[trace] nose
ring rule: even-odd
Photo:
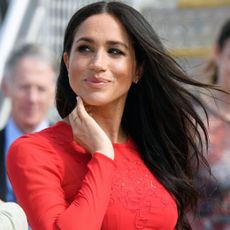
[[[102,70],[102,72],[106,70],[106,57],[105,53],[101,50],[96,51],[92,57],[90,64],[90,69],[96,72],[101,72]]]
[[[38,101],[39,99],[39,94],[37,90],[33,88],[31,88],[28,92],[28,98],[29,102],[33,103]]]

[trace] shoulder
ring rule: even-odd
[[[36,163],[37,162],[41,162],[50,161],[50,158],[52,158],[50,153],[54,154],[53,150],[49,145],[47,139],[41,135],[37,134],[29,134],[31,135],[26,135],[19,138],[11,144],[11,145],[8,151],[7,158],[7,167],[11,165],[12,167],[16,165],[28,165],[28,164],[32,165]]]
[[[1,153],[3,153],[3,151],[5,143],[5,128],[1,130],[0,129],[0,155],[3,155]]]
[[[20,137],[13,142],[12,146],[16,147],[21,146],[25,147],[26,146],[34,146],[34,145],[42,147],[42,146],[46,147],[50,147],[57,143],[70,140],[70,136],[72,135],[71,130],[64,122],[57,122],[57,123],[41,131],[24,135]]]
[[[5,128],[4,126],[1,130],[0,128],[0,135],[4,134],[5,130]]]
[[[5,128],[4,128],[0,130],[0,140],[2,140],[2,139],[5,135]]]
[[[18,217],[21,217],[26,218],[25,215],[24,211],[23,210],[17,203],[11,202],[4,202],[0,204],[0,213],[7,212],[5,213],[9,213],[12,215],[10,216],[18,215]]]
[[[64,126],[64,128],[57,123],[50,127],[39,132],[22,136],[12,143],[9,149],[7,156],[7,162],[13,163],[14,162],[20,163],[31,162],[31,164],[40,162],[53,161],[57,162],[59,157],[57,153],[59,152],[59,146],[68,140],[66,137],[66,131]]]
[[[23,149],[38,148],[48,147],[49,145],[49,140],[52,135],[52,132],[48,132],[50,131],[48,130],[53,128],[47,128],[46,131],[41,131],[36,133],[28,134],[22,136],[16,139],[11,145],[9,151],[20,149],[21,150]]]

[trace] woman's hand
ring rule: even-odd
[[[79,96],[77,99],[77,104],[76,108],[72,111],[69,117],[70,124],[72,128],[74,139],[77,143],[79,143],[82,147],[86,148],[89,152],[93,154],[93,153],[98,152],[112,159],[114,159],[114,152],[112,144],[110,140],[106,134],[103,130],[98,124],[88,113],[85,109],[82,99]]]

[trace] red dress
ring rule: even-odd
[[[63,122],[59,122],[55,125],[40,132],[28,135],[20,138],[14,142],[9,151],[7,159],[7,165],[9,177],[15,192],[18,202],[22,206],[26,213],[30,224],[33,230],[127,230],[138,229],[145,230],[149,229],[162,230],[174,230],[178,216],[176,203],[172,196],[159,182],[146,167],[141,159],[136,147],[130,138],[125,144],[114,144],[115,157],[114,161],[99,153],[94,153],[93,156],[73,141],[72,131],[70,126]]]

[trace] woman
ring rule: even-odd
[[[203,197],[200,203],[197,215],[199,216],[193,224],[194,228],[198,230],[201,229],[230,229],[230,185],[229,181],[230,175],[230,128],[230,95],[216,90],[213,94],[215,100],[209,97],[203,97],[207,106],[207,110],[209,114],[209,130],[208,128],[210,143],[209,154],[207,155],[207,159],[210,165],[214,177],[210,177],[202,169],[199,176],[199,182],[203,181],[205,188]],[[208,75],[211,83],[223,89],[227,92],[230,92],[230,19],[228,19],[221,28],[214,50],[213,60],[208,65],[206,76]]]
[[[0,199],[0,229],[3,230],[28,230],[28,226],[26,217],[24,212],[21,207],[17,204],[12,202],[2,202]]]
[[[19,202],[25,210],[33,230],[66,229],[71,230],[82,229],[86,230],[111,229],[191,229],[186,217],[186,211],[196,203],[197,193],[193,184],[194,165],[198,167],[200,159],[204,160],[202,154],[203,144],[201,135],[206,135],[205,128],[192,106],[194,100],[199,103],[197,99],[185,89],[184,85],[204,86],[190,80],[166,52],[154,31],[142,15],[129,6],[118,2],[98,2],[82,8],[72,16],[65,33],[63,54],[57,86],[56,102],[58,111],[63,120],[41,132],[25,136],[17,140],[11,147],[8,157],[8,173]]]

